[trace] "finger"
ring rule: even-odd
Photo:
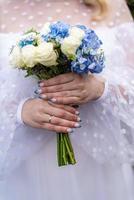
[[[55,85],[62,84],[70,82],[74,80],[74,74],[72,73],[67,73],[65,74],[59,75],[55,77],[48,80],[45,80],[43,81],[38,85],[43,86],[51,86]]]
[[[49,99],[47,100],[57,97],[80,97],[81,93],[79,90],[75,90],[73,91],[65,91],[61,92],[51,93],[42,94],[39,96],[43,99]]]
[[[53,115],[53,116],[68,120],[76,122],[77,121],[79,121],[79,117],[78,116],[67,111],[63,109],[50,106],[46,106],[48,107],[43,107],[45,108],[41,111],[44,113],[49,115]]]
[[[77,122],[67,120],[53,116],[51,116],[51,120],[50,123],[49,121],[50,117],[50,115],[47,120],[47,124],[49,122],[49,123],[60,126],[62,126],[70,128],[76,128],[80,127],[80,124]],[[46,122],[46,116],[44,116],[46,115],[42,116],[42,123],[43,121],[43,117],[44,119],[45,124]]]
[[[37,123],[49,123],[49,122],[51,115],[44,113],[40,114],[39,114],[38,118],[34,121]]]
[[[72,84],[72,82],[67,83],[63,84],[62,84],[45,87],[41,87],[40,90],[39,88],[40,94],[47,93],[49,93],[58,92],[70,90],[68,91],[72,90],[76,90],[75,89],[79,88],[78,85],[79,84]]]
[[[71,106],[65,105],[60,104],[62,105],[58,104],[56,104],[50,101],[48,103],[54,107],[60,108],[65,110],[73,114],[74,114],[78,115],[79,113],[79,111],[75,110],[77,109]]]
[[[42,126],[42,124],[38,122],[31,120],[33,121],[31,121],[27,123],[25,124],[27,124],[33,128],[41,128]]]
[[[57,132],[65,133],[69,133],[73,132],[73,129],[67,127],[59,126],[54,125],[49,123],[44,123],[41,128],[56,132],[59,133]]]
[[[31,120],[30,125],[32,128],[34,128],[32,127],[42,129],[46,129],[50,131],[60,132],[65,133],[69,133],[73,132],[73,129],[65,126],[66,127],[62,126],[58,125],[58,126],[48,123],[39,123],[32,121]]]
[[[52,98],[51,101],[55,103],[64,104],[72,104],[73,105],[81,103],[80,102],[80,98],[78,97],[54,97],[56,98]]]

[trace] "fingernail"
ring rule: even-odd
[[[76,108],[80,107],[77,105],[72,106],[75,108]]]
[[[50,101],[54,102],[58,101],[54,98],[53,97]]]
[[[36,94],[41,94],[42,90],[40,89],[38,89],[33,92]]]
[[[47,97],[47,95],[43,94],[39,96],[43,99],[46,99]]]
[[[79,111],[75,111],[75,114],[78,115],[81,113]]]
[[[78,117],[77,120],[79,122],[81,122],[82,121],[80,117]]]
[[[38,84],[42,87],[44,86],[44,83],[42,83]]]
[[[78,123],[75,123],[75,128],[80,128],[82,126]]]
[[[42,99],[44,99],[40,96],[37,98]]]
[[[36,94],[38,94],[36,89],[34,92]]]
[[[38,89],[38,94],[41,94],[42,92],[42,90],[40,89]]]
[[[69,128],[67,130],[68,133],[72,133],[73,131],[73,129]]]

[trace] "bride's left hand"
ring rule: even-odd
[[[65,104],[70,104],[74,105],[77,104],[77,105],[85,103],[89,101],[98,99],[102,94],[104,90],[104,80],[98,78],[91,74],[91,75],[84,76],[72,73],[68,73],[66,74],[62,74],[48,80],[45,80],[43,81],[39,84],[40,88],[38,91],[39,94],[40,92],[40,97],[46,99],[48,99],[56,103]]]

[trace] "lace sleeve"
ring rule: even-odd
[[[107,96],[105,100],[108,104],[108,107],[113,107],[112,111],[115,116],[132,128],[134,128],[134,119],[133,121],[134,113],[134,52],[133,48],[134,44],[134,23],[129,23],[131,24],[126,24],[122,25],[117,28],[113,29],[112,35],[114,33],[116,41],[115,39],[116,45],[115,43],[114,48],[110,54],[108,55],[108,59],[107,63],[108,67],[104,73],[105,78],[109,81],[109,91]]]
[[[134,24],[126,24],[119,27],[109,30],[99,30],[99,34],[104,42],[104,47],[106,54],[106,67],[103,73],[103,77],[108,81],[108,91],[106,96],[100,101],[89,103],[80,107],[81,115],[83,119],[83,129],[81,134],[78,130],[78,134],[71,136],[75,143],[76,142],[87,152],[95,159],[100,162],[112,162],[115,160],[119,162],[134,162],[134,53],[133,49],[134,43]]]

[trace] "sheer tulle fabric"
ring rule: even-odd
[[[98,161],[103,162],[107,161],[128,162],[133,162],[134,156],[134,122],[133,118],[134,114],[134,57],[134,51],[132,47],[134,44],[133,34],[134,30],[134,24],[126,24],[119,27],[110,30],[106,29],[98,30],[98,33],[101,37],[104,43],[104,47],[106,55],[106,67],[102,75],[107,80],[108,84],[108,88],[107,95],[100,101],[89,103],[80,107],[80,111],[83,119],[87,119],[83,121],[83,130],[82,130],[74,136],[74,141],[80,145],[91,155]]]
[[[134,73],[134,53],[133,49],[134,43],[134,24],[126,24],[112,29],[102,28],[97,31],[104,43],[104,47],[106,55],[106,67],[102,75],[108,82],[108,91],[106,96],[100,100],[87,103],[79,108],[82,121],[82,128],[76,130],[71,136],[75,151],[75,146],[79,146],[94,159],[99,163],[110,162],[133,162],[134,158],[134,79],[133,81]],[[28,159],[32,155],[44,146],[48,141],[55,140],[55,133],[51,133],[43,130],[34,129],[24,125],[17,124],[16,117],[16,112],[20,101],[24,98],[33,96],[33,92],[38,82],[33,78],[25,78],[23,73],[15,69],[11,69],[9,65],[8,56],[10,47],[13,43],[17,35],[9,34],[0,34],[0,49],[2,49],[0,56],[0,112],[1,110],[0,119],[0,171],[1,177],[8,174],[24,160]]]

